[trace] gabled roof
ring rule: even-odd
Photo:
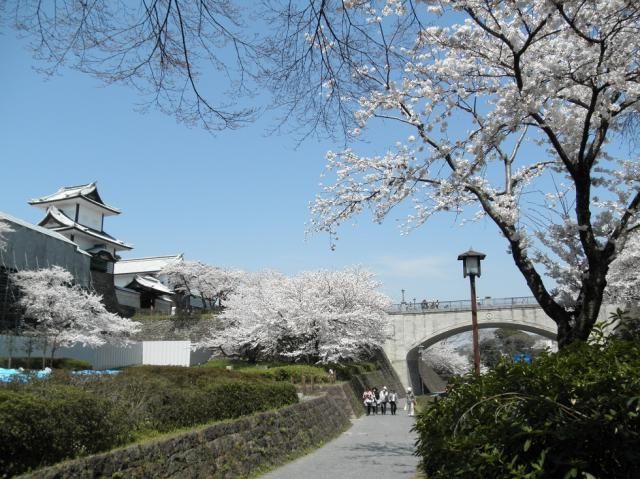
[[[57,225],[50,228],[51,229],[58,232],[71,230],[75,230],[96,240],[117,246],[121,249],[131,250],[133,246],[126,243],[111,236],[104,232],[100,232],[75,222],[55,206],[50,206],[47,210],[45,217],[40,221],[39,226],[42,226],[53,223]]]
[[[178,262],[183,260],[183,253],[176,255],[158,256],[150,257],[125,259],[119,260],[114,266],[114,274],[143,274],[156,273],[162,270],[164,267],[173,262]]]
[[[113,214],[120,214],[120,210],[104,203],[101,198],[97,190],[97,186],[96,181],[88,184],[69,187],[62,187],[55,193],[31,200],[28,204],[36,206],[45,206],[51,203],[65,201],[76,198],[81,198],[92,204],[101,208]]]
[[[75,246],[80,253],[88,256],[88,253],[83,250],[78,248],[76,244],[66,237],[54,230],[35,225],[0,211],[0,220],[5,220],[11,223],[13,223],[22,227],[30,229],[51,237],[63,242],[68,243]]]
[[[130,283],[125,286],[125,288],[134,290],[135,291],[147,291],[156,293],[160,295],[174,295],[173,291],[164,285],[158,280],[151,276],[146,276],[136,275]]]

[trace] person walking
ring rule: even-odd
[[[406,397],[408,413],[409,416],[413,416],[415,415],[415,411],[416,399],[415,395],[413,392],[411,387],[410,387],[408,388],[407,389],[407,395]]]
[[[367,386],[363,394],[363,402],[365,409],[366,407],[366,413],[368,417],[371,413],[374,397],[373,393],[369,387]]]
[[[377,407],[379,403],[380,395],[379,390],[376,388],[378,387],[374,387],[372,391],[374,396],[373,405],[373,406],[374,415],[377,415]]]
[[[392,389],[389,394],[388,399],[390,407],[391,415],[396,415],[397,407],[397,402],[398,396],[395,390],[393,389]]]
[[[379,398],[380,405],[381,409],[381,413],[382,415],[386,415],[386,408],[388,401],[388,396],[389,394],[386,386],[383,386],[382,390],[380,391]]]

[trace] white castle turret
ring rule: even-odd
[[[89,184],[70,187],[63,187],[53,194],[32,200],[28,203],[46,211],[45,216],[38,225],[53,230],[61,234],[92,255],[91,268],[94,271],[113,274],[113,264],[119,259],[118,251],[131,250],[132,246],[104,232],[104,217],[120,214],[120,210],[108,205],[102,201],[95,182]]]

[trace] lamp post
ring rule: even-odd
[[[480,375],[480,357],[477,312],[475,278],[476,276],[481,277],[481,261],[487,256],[484,254],[470,249],[470,250],[458,256],[458,260],[463,261],[463,273],[464,277],[469,276],[470,280],[471,300],[472,322],[473,354],[474,352],[474,370],[476,375]]]

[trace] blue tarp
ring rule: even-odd
[[[33,371],[25,371],[17,369],[12,369],[0,368],[0,381],[5,383],[13,381],[27,382],[33,378],[43,378],[48,376],[52,373],[50,369],[39,370]]]
[[[7,383],[13,381],[27,382],[31,379],[36,378],[40,379],[47,377],[51,374],[51,370],[49,368],[42,370],[35,370],[27,371],[16,369],[12,369],[0,368],[0,383]],[[120,372],[119,370],[81,370],[79,371],[73,371],[72,374],[77,375],[114,375]]]

